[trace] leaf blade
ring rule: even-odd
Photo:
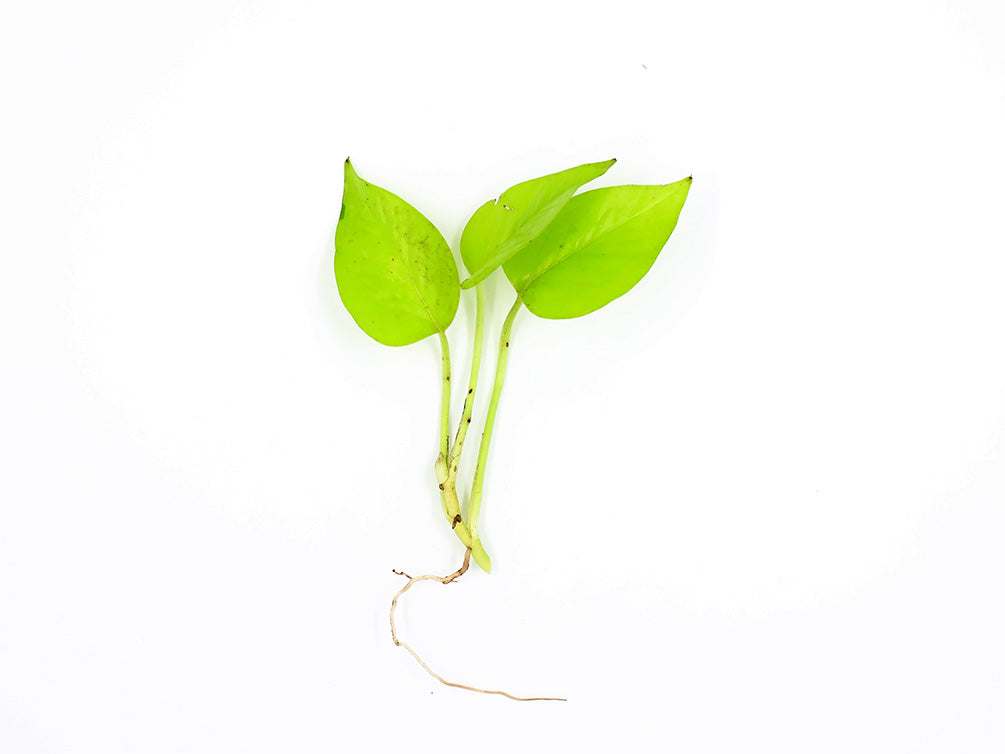
[[[619,186],[592,190],[573,197],[543,233],[504,265],[504,271],[530,311],[543,318],[559,319],[579,317],[601,308],[628,291],[644,277],[671,235],[692,183],[690,178],[660,186]]]
[[[490,200],[477,209],[464,228],[460,245],[462,258],[471,275],[460,285],[466,289],[476,285],[523,248],[546,228],[580,187],[602,175],[614,164],[615,159],[589,163],[519,183],[504,191],[497,200]]]
[[[455,260],[444,238],[426,217],[398,196],[360,178],[347,158],[342,208],[335,235],[334,271],[340,296],[350,314],[364,332],[382,344],[393,346],[408,345],[438,332],[444,332],[453,320],[460,302],[459,277]]]

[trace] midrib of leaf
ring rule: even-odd
[[[570,251],[558,259],[536,275],[530,280],[518,291],[521,297],[536,280],[558,265],[566,261],[572,256],[580,252],[596,242],[605,236],[615,231],[624,225],[643,215],[659,204],[668,199],[670,196],[669,194],[647,206],[643,209],[624,220],[592,238],[584,244]]]

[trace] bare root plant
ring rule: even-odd
[[[398,639],[394,615],[400,597],[417,582],[431,580],[451,584],[467,571],[470,560],[488,574],[493,564],[480,536],[479,522],[490,443],[505,376],[514,322],[523,309],[544,320],[563,320],[585,316],[627,293],[646,274],[671,236],[691,186],[691,178],[664,184],[611,186],[577,193],[581,187],[605,174],[615,160],[588,163],[519,183],[481,205],[471,216],[460,237],[459,252],[470,275],[461,282],[454,253],[441,233],[420,211],[400,197],[361,178],[347,158],[342,205],[335,234],[334,275],[342,301],[360,328],[378,343],[401,348],[436,335],[440,345],[441,365],[439,451],[434,466],[446,522],[465,549],[463,565],[449,576],[407,576],[407,583],[392,599],[390,618],[393,643],[406,649],[429,674],[447,686],[524,701],[562,699],[551,697],[524,697],[447,681],[431,670],[414,649]],[[500,328],[495,371],[466,507],[463,511],[457,487],[461,454],[471,421],[485,333],[486,299],[483,282],[501,268],[517,295]],[[474,289],[475,307],[469,380],[459,425],[451,442],[451,361],[447,330],[457,315],[462,291]]]

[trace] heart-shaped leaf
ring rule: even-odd
[[[348,311],[363,331],[382,344],[393,346],[407,345],[446,329],[452,322],[459,304],[459,276],[454,258],[443,236],[419,211],[394,194],[360,179],[347,158],[345,165],[345,181],[342,208],[335,235],[334,270],[340,296]]]
[[[558,319],[582,316],[598,309],[630,290],[649,270],[674,229],[691,185],[691,177],[678,182],[660,186],[629,185],[597,189],[574,196],[541,234],[504,264],[504,271],[530,311],[540,317]]]
[[[616,161],[612,159],[602,162],[590,163],[520,183],[508,189],[496,200],[490,200],[480,207],[469,220],[462,234],[460,248],[462,258],[471,275],[461,286],[466,289],[476,285],[523,248],[547,227],[580,187],[605,173]]]

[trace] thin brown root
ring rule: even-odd
[[[417,582],[427,580],[434,580],[444,584],[448,584],[456,580],[468,570],[472,550],[468,548],[465,553],[462,565],[458,570],[445,577],[433,575],[426,575],[415,577],[401,571],[393,570],[395,574],[404,576],[409,579],[405,586],[396,593],[392,599],[390,611],[390,624],[393,643],[407,650],[426,672],[443,684],[448,686],[485,694],[500,695],[516,701],[568,701],[564,698],[550,697],[519,697],[500,690],[489,690],[448,681],[433,671],[411,646],[398,639],[395,624],[395,613],[399,597],[411,588]]]

